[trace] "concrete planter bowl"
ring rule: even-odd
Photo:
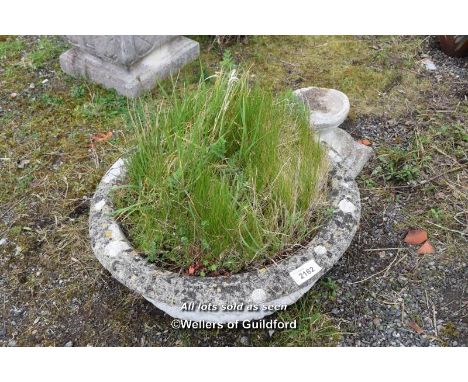
[[[345,121],[350,109],[350,105],[348,97],[340,91],[333,89],[314,87],[310,87],[297,90],[293,93],[297,96],[309,106],[311,123],[315,129],[323,129],[333,127],[337,127]]]
[[[279,263],[251,271],[230,276],[208,277],[200,277],[181,275],[159,268],[149,262],[134,250],[113,216],[114,209],[111,196],[112,188],[125,183],[126,171],[125,159],[118,159],[104,176],[98,186],[90,206],[89,229],[93,251],[98,260],[117,280],[149,301],[157,307],[173,317],[181,319],[224,323],[239,320],[256,320],[273,313],[277,309],[294,303],[305,293],[339,260],[350,244],[359,224],[361,207],[359,191],[354,178],[370,156],[371,150],[367,148],[366,155],[362,155],[362,149],[352,139],[345,151],[342,144],[335,146],[329,136],[326,141],[320,138],[329,149],[331,188],[329,192],[329,202],[334,211],[333,215],[307,245]],[[335,128],[345,134],[343,130]]]

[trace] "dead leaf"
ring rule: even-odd
[[[372,142],[370,140],[366,139],[360,139],[362,140],[358,140],[358,143],[368,146],[372,145]]]
[[[426,231],[422,229],[415,229],[413,230],[409,230],[405,238],[404,237],[404,242],[412,245],[421,244],[427,240],[428,236]]]
[[[431,254],[435,253],[435,249],[428,239],[418,250],[417,253],[420,254]]]
[[[97,142],[106,141],[110,139],[112,137],[113,133],[114,132],[110,131],[106,133],[97,133],[92,136],[91,139],[93,142]]]
[[[425,331],[415,322],[411,322],[407,325],[412,329],[418,334],[421,334]]]
[[[191,265],[188,270],[188,274],[191,275],[193,275],[194,274],[196,269],[194,265]]]

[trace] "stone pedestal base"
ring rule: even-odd
[[[163,79],[176,71],[184,65],[192,61],[198,57],[199,53],[199,43],[184,37],[179,36],[166,43],[151,52],[139,61],[128,67],[103,60],[76,47],[72,48],[61,55],[60,60],[61,67],[66,73],[75,77],[82,77],[88,80],[102,85],[107,88],[115,89],[120,94],[129,97],[137,97],[143,92],[151,89],[155,86],[157,81]]]

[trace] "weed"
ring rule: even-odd
[[[339,339],[341,335],[339,329],[327,315],[320,312],[320,308],[319,301],[322,293],[315,291],[310,291],[295,304],[286,310],[278,313],[278,320],[285,322],[297,321],[297,329],[288,329],[275,333],[273,338],[275,346],[322,346],[335,344]]]
[[[417,163],[416,151],[414,150],[403,149],[399,147],[393,147],[389,146],[381,149],[377,158],[381,164],[373,170],[373,175],[378,175],[383,177],[387,181],[393,180],[399,182],[408,182],[416,180],[420,174],[420,164]]]
[[[86,86],[83,84],[75,84],[71,87],[70,91],[70,95],[74,98],[79,98],[83,97],[86,93]]]
[[[442,220],[443,214],[443,210],[442,212],[440,208],[431,208],[430,211],[431,216],[435,221],[439,222]]]
[[[90,100],[77,107],[75,110],[78,114],[87,118],[94,118],[99,117],[109,119],[127,113],[127,99],[124,97],[119,95],[115,91],[90,93]],[[85,89],[83,85],[80,85],[73,88],[74,98],[82,97],[85,93]]]
[[[41,99],[44,104],[48,106],[55,106],[62,105],[64,101],[63,100],[61,97],[53,95],[54,94],[46,94],[48,93],[41,95]]]
[[[336,283],[333,279],[329,277],[325,277],[320,281],[322,285],[325,289],[329,299],[333,300],[336,298],[336,294],[338,287]]]

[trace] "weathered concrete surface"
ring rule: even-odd
[[[158,49],[165,44],[178,37],[173,35],[82,35],[69,35],[65,37],[71,44],[80,50],[109,62],[125,66],[129,66],[141,59],[154,49]]]
[[[181,36],[70,36],[69,39],[75,46],[60,56],[60,63],[63,70],[74,77],[82,77],[88,80],[116,90],[120,94],[129,97],[137,97],[145,91],[153,88],[158,81],[170,75],[186,64],[197,58],[199,54],[199,43]]]
[[[310,121],[313,127],[318,130],[325,128],[338,127],[346,118],[350,109],[350,105],[348,97],[343,93],[337,90],[333,89],[314,87],[310,87],[297,90],[293,92],[310,108]]]
[[[373,150],[369,147],[359,143],[354,140],[348,132],[336,127],[330,127],[328,128],[324,128],[317,131],[320,141],[335,149],[328,154],[332,162],[339,163],[345,168],[346,175],[354,179],[360,172],[373,154]]]
[[[349,133],[337,127],[346,119],[350,109],[350,104],[347,96],[338,90],[332,89],[313,87],[309,87],[296,90],[294,94],[307,105],[310,110],[310,120],[312,127],[316,132],[321,142],[325,143],[335,150],[330,152],[330,158],[332,162],[341,164],[346,170],[346,175],[355,178],[373,154],[373,150],[369,147],[356,142]],[[339,154],[334,155],[334,151]]]

